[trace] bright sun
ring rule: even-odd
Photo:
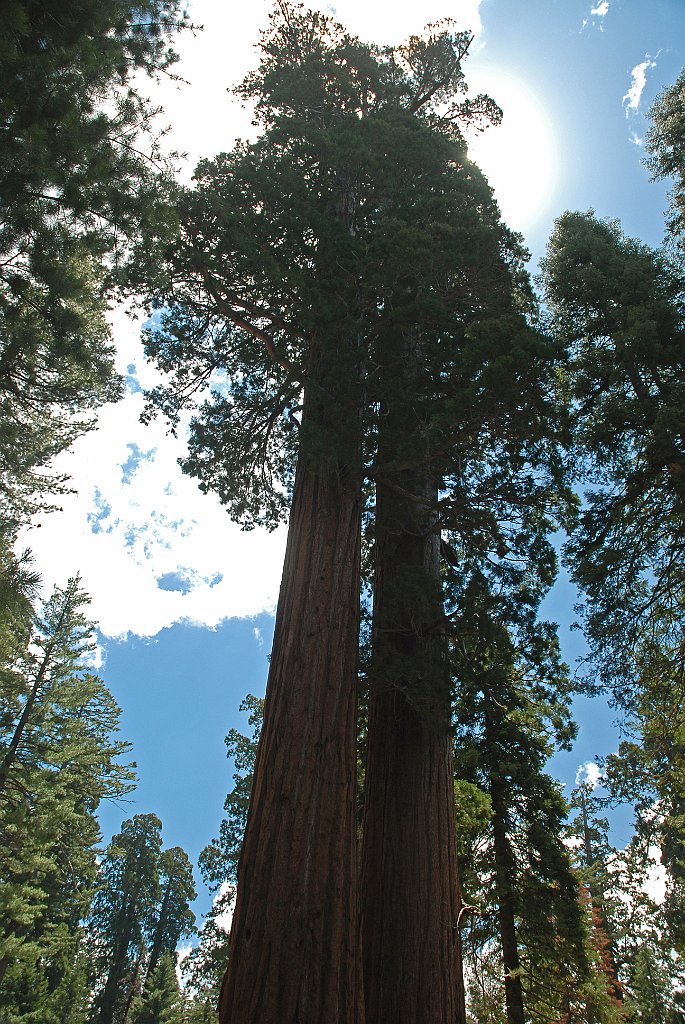
[[[534,227],[548,211],[557,188],[558,168],[557,148],[554,128],[539,98],[519,80],[503,73],[484,71],[469,76],[469,95],[486,92],[493,97],[502,109],[504,116],[500,126],[489,128],[478,134],[469,134],[469,154],[485,173],[494,190],[505,222],[514,229],[524,233]]]

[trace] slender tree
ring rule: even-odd
[[[227,795],[224,805],[226,816],[221,822],[218,837],[210,842],[202,851],[199,858],[199,868],[205,883],[214,895],[212,907],[201,929],[199,943],[184,963],[184,972],[197,999],[204,1001],[213,1007],[217,1003],[221,983],[228,959],[228,933],[224,923],[231,913],[237,885],[237,869],[245,831],[258,742],[263,720],[263,700],[250,694],[241,702],[239,710],[249,712],[250,735],[244,735],[236,729],[231,729],[226,737],[227,755],[234,763],[233,787]]]
[[[673,923],[677,929],[683,908],[682,815],[684,808],[682,702],[684,576],[682,570],[684,477],[683,473],[685,405],[683,349],[682,277],[677,262],[623,235],[618,224],[599,221],[590,214],[566,214],[556,223],[544,269],[555,329],[569,343],[576,438],[582,466],[594,484],[577,531],[572,535],[567,552],[574,576],[586,595],[585,619],[593,671],[601,684],[611,691],[628,733],[609,772],[615,794],[637,800],[640,813],[652,817],[651,804],[658,799],[662,849],[671,877],[669,900],[674,906]],[[654,136],[667,130],[665,106]],[[666,103],[675,119],[674,94]],[[675,135],[662,154],[664,161]]]
[[[3,767],[0,795],[0,1002],[8,1014],[58,1023],[62,1019],[78,1024],[85,1019],[88,992],[87,961],[85,954],[82,923],[89,910],[96,870],[96,850],[100,836],[95,813],[102,798],[123,796],[131,787],[132,773],[119,759],[130,747],[115,738],[120,712],[103,683],[83,664],[92,649],[92,625],[83,614],[87,599],[73,579],[37,612],[31,607],[32,574],[24,567],[14,565],[14,597],[5,604],[0,641],[0,761]]]
[[[667,220],[667,243],[674,242],[682,250],[683,238],[685,231],[685,118],[684,114],[685,82],[685,69],[683,69],[674,84],[664,89],[654,103],[650,111],[651,124],[646,141],[649,157],[646,162],[656,179],[671,178],[673,183],[670,214]]]
[[[418,257],[402,280],[406,291],[388,302],[377,349],[382,385],[376,461],[373,468],[375,482],[373,620],[362,867],[363,892],[362,927],[367,1009],[372,1017],[402,1020],[464,1019],[458,932],[460,914],[455,856],[451,722],[451,688],[441,576],[441,530],[452,521],[467,547],[494,540],[496,516],[504,506],[515,519],[517,501],[528,506],[536,493],[542,508],[553,502],[549,471],[541,454],[551,437],[549,377],[555,350],[531,329],[518,311],[530,301],[521,270],[522,253],[503,228],[484,182],[471,166],[468,177],[433,178],[432,225],[439,204],[443,231],[459,223],[462,246],[416,245],[417,252],[431,251],[432,269],[425,271]],[[510,398],[525,388],[529,401],[524,422]],[[410,222],[414,242],[429,233],[415,214]],[[443,253],[456,271],[436,269]],[[538,486],[532,485],[530,460],[537,465]],[[423,302],[431,305],[432,317],[424,316]]]
[[[181,938],[190,936],[195,931],[195,916],[189,908],[189,904],[197,895],[194,885],[192,867],[184,850],[177,846],[162,851],[160,859],[160,871],[161,901],[147,959],[146,969],[145,988],[151,983],[161,957],[166,953],[174,954]]]
[[[560,659],[555,629],[548,623],[536,622],[535,609],[545,585],[503,594],[475,567],[462,592],[457,595],[453,665],[457,681],[457,776],[482,788],[489,796],[492,815],[484,846],[474,865],[479,879],[468,901],[478,907],[471,937],[482,956],[493,943],[499,947],[503,969],[507,1024],[522,1024],[534,1014],[549,1019],[558,1013],[566,985],[581,983],[587,968],[583,947],[584,936],[577,887],[563,839],[566,806],[554,781],[544,771],[545,763],[556,746],[567,747],[576,733],[569,712],[571,685]],[[529,550],[527,575],[535,580],[534,555]],[[538,555],[544,563],[551,553],[543,546]]]

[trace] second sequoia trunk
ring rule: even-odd
[[[379,450],[380,469],[376,487],[374,614],[361,880],[363,961],[367,1020],[409,1024],[455,1024],[465,1019],[459,927],[459,906],[452,757],[450,679],[446,655],[443,608],[440,583],[440,535],[435,508],[437,492],[430,465],[421,463],[422,426],[410,400],[421,362],[418,346],[405,343],[404,386],[384,411]],[[416,468],[392,471],[392,454],[409,450],[417,460]]]

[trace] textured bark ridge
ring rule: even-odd
[[[304,454],[298,463],[262,729],[247,826],[238,872],[238,893],[231,935],[230,960],[220,999],[220,1024],[362,1024],[356,867],[355,795],[356,781],[356,706],[359,586],[360,481],[354,462],[355,413],[343,405],[319,371],[318,384],[308,387],[302,428],[320,430],[322,438],[340,435],[342,456]]]
[[[459,902],[452,755],[450,684],[446,655],[439,567],[440,534],[434,509],[436,489],[428,467],[379,475],[376,491],[376,552],[374,598],[374,640],[370,695],[361,886],[362,908],[362,943],[367,1021],[397,1024],[461,1024],[465,1019],[459,927]],[[389,447],[379,441],[380,459],[397,453],[398,440],[415,438],[421,428],[412,415],[411,399],[389,405],[385,419]],[[407,391],[413,386],[410,358]]]

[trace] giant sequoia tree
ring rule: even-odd
[[[371,1018],[404,1021],[450,1020],[463,1014],[458,926],[460,915],[456,863],[451,730],[451,686],[441,572],[441,534],[449,530],[456,543],[445,550],[459,563],[475,550],[491,547],[502,558],[522,517],[545,519],[559,498],[553,441],[551,372],[555,348],[531,329],[522,311],[532,311],[519,247],[502,226],[485,182],[471,165],[466,179],[454,168],[442,175],[433,172],[419,212],[398,189],[396,237],[403,230],[412,241],[415,254],[383,308],[373,352],[380,382],[375,458],[369,470],[375,484],[373,618],[362,862],[362,938],[367,1012]],[[455,234],[437,239],[435,225]],[[424,148],[423,167],[428,171],[430,153]]]
[[[192,870],[186,854],[180,847],[161,850],[161,821],[153,814],[140,814],[122,823],[121,832],[115,835],[103,855],[88,924],[93,955],[95,980],[90,1019],[96,1024],[121,1024],[141,1010],[144,1019],[157,998],[155,994],[160,982],[160,968],[163,976],[168,973],[165,958],[175,965],[175,952],[179,940],[194,931],[194,915],[189,908],[189,902],[195,898]]]
[[[375,644],[364,857],[366,999],[370,1017],[418,1021],[452,1020],[464,1014],[460,991],[448,680],[439,579],[441,514],[470,523],[463,492],[439,502],[440,481],[474,475],[501,501],[508,473],[492,469],[513,458],[517,467],[534,462],[548,408],[547,377],[554,353],[524,319],[528,301],[520,273],[522,251],[501,224],[487,184],[468,158],[458,125],[465,119],[498,115],[489,100],[460,100],[469,37],[445,29],[389,52],[362,45],[325,17],[282,3],[264,37],[262,63],[241,89],[255,101],[262,137],[198,168],[197,187],[181,196],[179,239],[160,254],[155,303],[165,307],[148,335],[149,352],[173,379],[150,398],[174,420],[186,406],[197,408],[185,467],[246,525],[274,521],[292,497],[289,535],[251,804],[239,870],[231,958],[222,996],[222,1020],[361,1020],[360,959],[357,938],[355,798],[356,667],[358,638],[359,526],[364,476],[376,485]],[[406,797],[385,806],[383,792]],[[199,409],[194,403],[205,387],[211,392]]]

